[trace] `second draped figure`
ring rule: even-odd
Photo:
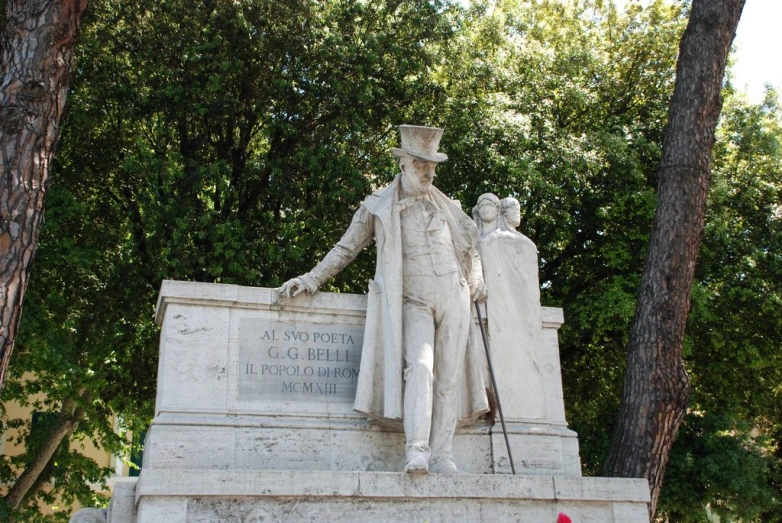
[[[538,259],[536,246],[531,240],[516,230],[520,223],[520,206],[517,199],[510,197],[501,200],[492,193],[481,195],[473,211],[473,217],[479,227],[481,256],[485,282],[489,290],[486,308],[487,323],[494,370],[498,383],[502,383],[501,398],[517,398],[511,402],[503,401],[505,417],[519,419],[536,419],[547,418],[544,372],[542,364],[542,325],[538,271]]]

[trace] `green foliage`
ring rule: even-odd
[[[765,514],[767,521],[778,521],[778,491],[768,480],[779,474],[773,470],[775,465],[768,455],[770,450],[767,439],[752,434],[751,427],[737,425],[735,419],[717,414],[690,414],[681,427],[671,456],[662,497],[665,501],[658,515],[668,520],[684,523],[709,522],[704,506],[724,521],[757,521],[760,514]]]
[[[71,506],[75,500],[85,506],[102,505],[107,501],[94,493],[88,484],[99,484],[111,473],[77,452],[87,439],[108,451],[121,456],[130,452],[124,431],[138,431],[148,424],[151,417],[155,386],[156,345],[151,321],[154,293],[134,286],[126,277],[131,260],[123,259],[120,249],[123,235],[103,209],[94,208],[95,200],[80,201],[56,183],[50,191],[46,226],[41,234],[39,252],[27,297],[24,316],[11,377],[3,392],[3,401],[15,399],[36,412],[58,414],[61,402],[67,399],[76,400],[85,412],[74,435],[61,443],[42,480],[50,485],[34,494],[15,517],[16,521],[43,521],[33,500],[37,498],[45,505]],[[48,430],[31,430],[30,420],[4,419],[4,425],[23,429],[16,443],[27,449],[23,454],[10,458],[3,456],[0,474],[4,482],[13,482],[20,469],[35,456],[43,440],[49,436]],[[121,415],[120,434],[115,433],[112,414]],[[51,521],[67,520],[67,513],[58,513],[50,517]],[[92,398],[85,402],[80,396],[85,389]]]
[[[83,112],[77,116],[92,139],[72,143],[80,185],[91,188],[100,178],[109,198],[124,208],[146,278],[155,286],[164,278],[274,286],[307,267],[335,241],[347,218],[373,186],[393,176],[392,162],[382,153],[389,145],[391,125],[405,118],[409,100],[427,100],[434,88],[425,73],[434,59],[433,46],[450,35],[449,15],[438,2],[254,2],[148,2],[140,6],[108,1],[94,5],[95,22],[86,33],[80,75],[74,97]],[[335,289],[359,291],[370,267],[366,258],[333,284]],[[97,156],[92,143],[104,144],[106,150]]]
[[[695,371],[693,381],[697,384],[695,400],[705,409],[715,412],[733,412],[745,419],[780,418],[782,399],[778,385],[782,380],[782,355],[779,351],[779,341],[782,337],[782,221],[782,197],[782,115],[774,92],[770,92],[766,103],[756,107],[729,93],[718,133],[713,184],[709,198],[703,244],[699,257],[698,282],[689,329],[692,348],[688,357]]]
[[[765,103],[753,106],[728,88],[714,153],[713,182],[707,209],[707,218],[693,293],[686,348],[686,360],[693,385],[692,410],[701,414],[691,414],[671,458],[671,476],[667,476],[661,509],[676,521],[703,521],[703,516],[695,508],[707,504],[725,520],[782,520],[782,494],[780,490],[782,446],[782,395],[778,384],[782,381],[782,362],[778,347],[782,334],[782,219],[779,206],[782,201],[782,119],[776,93],[769,91]]]

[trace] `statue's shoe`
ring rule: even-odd
[[[404,468],[404,472],[412,474],[424,474],[428,473],[428,464],[426,459],[423,455],[419,454],[415,454],[408,460],[406,465]]]
[[[446,460],[442,460],[435,463],[431,466],[430,472],[434,473],[445,474],[461,474],[462,472],[460,471],[452,460]]]

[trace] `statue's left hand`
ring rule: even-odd
[[[482,280],[478,282],[471,282],[470,285],[471,299],[475,302],[485,302],[487,298],[488,294],[488,289],[486,285]]]

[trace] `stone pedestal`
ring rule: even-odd
[[[512,477],[500,426],[485,422],[457,430],[453,455],[465,474],[412,477],[401,472],[404,464],[404,434],[374,424],[351,409],[359,367],[366,301],[361,295],[319,293],[279,303],[274,289],[164,281],[158,302],[157,321],[162,325],[155,418],[146,438],[143,468],[134,492],[137,514],[131,517],[128,510],[113,512],[109,523],[326,520],[399,521],[411,520],[446,521],[555,521],[557,512],[565,512],[575,521],[647,521],[648,489],[643,481],[581,477],[576,434],[567,428],[563,407],[556,330],[563,322],[561,309],[543,309],[543,323],[548,420],[509,420],[508,427],[517,473],[524,476]],[[130,495],[123,490],[124,507]]]
[[[559,511],[568,514],[574,522],[648,522],[648,491],[645,480],[620,480],[601,478],[572,478],[556,476],[443,475],[413,476],[402,473],[323,471],[201,471],[198,475],[185,470],[149,471],[137,484],[138,521],[158,521],[168,523],[241,521],[246,523],[315,521],[366,522],[388,521],[471,522],[555,522]]]

